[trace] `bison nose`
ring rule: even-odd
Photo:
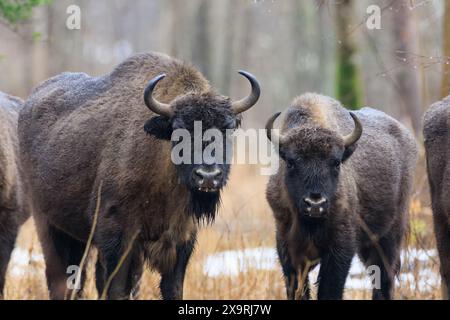
[[[323,214],[326,208],[327,200],[327,199],[320,194],[314,193],[313,193],[309,195],[310,196],[304,198],[303,200],[306,205],[306,211],[312,215],[319,215]]]
[[[222,175],[222,170],[216,167],[210,170],[202,168],[196,169],[194,172],[194,181],[198,188],[202,191],[215,191],[219,186]]]

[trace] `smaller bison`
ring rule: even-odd
[[[424,133],[428,176],[429,180],[434,221],[434,225],[441,266],[441,271],[443,290],[443,297],[449,300],[450,292],[450,193],[450,160],[448,148],[450,140],[450,95],[442,101],[435,103],[426,113],[424,117]]]
[[[15,243],[19,228],[28,217],[24,202],[18,164],[18,150],[17,129],[18,113],[24,103],[18,98],[7,95],[0,92],[0,130],[1,134],[0,143],[0,296],[2,296],[5,283],[5,275],[9,260]]]
[[[367,107],[353,113],[343,108],[340,103],[331,98],[315,94],[305,94],[294,100],[285,117],[280,134],[272,130],[273,124],[279,113],[269,119],[266,128],[268,137],[277,148],[282,161],[278,173],[272,176],[267,187],[267,198],[275,216],[277,250],[284,275],[288,299],[310,299],[308,272],[319,263],[318,299],[342,299],[345,283],[354,256],[356,252],[367,267],[375,266],[376,285],[373,290],[373,299],[392,299],[394,279],[400,268],[400,250],[407,225],[408,205],[417,153],[415,140],[405,127],[382,112]]]

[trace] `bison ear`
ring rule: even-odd
[[[355,143],[351,145],[347,147],[346,147],[342,158],[342,162],[344,162],[352,155],[355,150],[357,146],[357,143]]]
[[[169,119],[169,118],[161,116],[156,116],[147,121],[144,126],[144,129],[146,133],[155,137],[159,139],[166,140],[171,140],[172,131],[173,131],[171,123]]]

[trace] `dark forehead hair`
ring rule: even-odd
[[[174,111],[174,119],[181,122],[180,125],[189,130],[194,128],[194,121],[202,121],[202,128],[204,129],[216,127],[220,129],[227,125],[234,120],[240,119],[240,116],[237,117],[233,112],[231,108],[231,100],[227,97],[211,92],[207,92],[203,93],[189,93],[175,100],[172,104]]]
[[[305,126],[307,127],[294,128],[288,131],[284,137],[282,143],[282,148],[286,155],[295,157],[300,156],[304,159],[313,158],[327,158],[340,149],[344,149],[344,142],[342,138],[330,129],[312,126]]]

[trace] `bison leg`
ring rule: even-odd
[[[300,287],[302,288],[301,291],[298,291],[296,297],[296,299],[301,300],[310,300],[311,296],[310,295],[309,276],[309,268],[308,270],[300,273]],[[307,269],[303,269],[301,270],[305,270]]]
[[[106,270],[101,261],[100,257],[98,257],[97,260],[95,268],[95,280],[98,297],[100,298],[104,290],[105,280],[106,274]]]
[[[131,267],[128,279],[128,285],[131,289],[131,297],[136,300],[139,296],[140,288],[140,280],[141,280],[144,268],[143,267],[144,263],[142,258],[140,254],[136,254],[133,258],[131,263]]]
[[[346,279],[349,272],[353,256],[354,256],[354,251],[349,248],[342,248],[340,249],[332,249],[325,253],[321,258],[321,265],[319,273],[319,277],[318,300],[342,300]]]
[[[114,278],[111,279],[107,297],[109,299],[120,299],[137,298],[139,291],[139,284],[143,271],[143,261],[137,249],[136,249],[123,261],[121,268]],[[120,258],[120,255],[113,255],[109,254],[105,260],[107,262],[103,262],[99,255],[96,265],[96,286],[99,298],[101,297],[105,288],[105,284],[111,276]],[[104,266],[109,264],[109,268]]]
[[[131,294],[131,289],[127,288],[127,282],[128,274],[130,273],[131,259],[129,256],[124,258],[118,271],[116,273],[116,268],[120,260],[122,255],[119,253],[115,254],[106,255],[106,263],[105,284],[108,284],[108,288],[104,287],[101,293],[100,292],[100,297],[103,297],[104,292],[107,288],[106,297],[109,300],[118,300],[129,299]]]
[[[282,266],[285,280],[286,293],[288,301],[289,300],[295,300],[296,298],[296,292],[298,288],[298,274],[296,271],[292,271],[292,270],[286,272],[284,271],[285,267],[283,267]]]
[[[437,245],[441,264],[440,270],[442,279],[442,298],[448,300],[450,297],[450,229],[449,220],[444,212],[435,210],[434,214],[435,224],[435,232],[437,241]]]
[[[56,300],[62,300],[70,297],[72,289],[77,289],[77,295],[81,297],[85,276],[85,272],[83,269],[81,276],[81,280],[78,288],[70,286],[75,283],[68,281],[70,276],[74,275],[68,266],[78,267],[81,261],[85,248],[85,244],[75,239],[63,232],[50,225],[38,226],[39,237],[43,246],[43,250],[45,258],[47,283],[49,291],[50,298]]]
[[[377,266],[380,271],[379,275],[375,274],[375,276],[379,276],[379,279],[375,279],[375,284],[379,284],[379,287],[374,286],[372,297],[373,300],[389,300],[393,298],[395,275],[397,275],[400,270],[400,255],[401,235],[398,235],[397,232],[391,232],[379,240],[377,244],[373,245],[362,250],[361,256],[366,267],[373,266]]]
[[[277,236],[276,240],[277,244],[277,252],[282,269],[283,275],[285,280],[286,294],[288,300],[295,300],[298,287],[298,271],[293,265],[287,251],[287,245],[284,240]],[[302,281],[303,285],[303,290],[301,293],[299,298],[303,300],[309,300],[309,289],[308,276],[306,273],[306,277],[305,281]]]
[[[4,226],[5,228],[0,236],[1,247],[0,248],[0,298],[3,298],[3,293],[5,282],[7,267],[11,256],[11,252],[13,251],[18,231],[16,226],[10,226],[2,222],[2,230]]]
[[[132,296],[134,282],[130,279],[140,278],[142,273],[142,262],[138,268],[137,259],[139,255],[139,248],[135,243],[127,255],[128,248],[127,243],[122,240],[121,233],[104,231],[99,237],[101,239],[109,239],[105,242],[97,243],[100,261],[96,264],[96,282],[99,298],[106,298],[109,300],[117,300],[130,299]]]
[[[195,244],[196,240],[195,235],[192,239],[181,245],[177,246],[177,257],[175,265],[170,271],[161,273],[160,287],[162,298],[165,300],[179,300],[183,299],[183,289],[185,274],[186,269],[190,258],[194,249]]]

